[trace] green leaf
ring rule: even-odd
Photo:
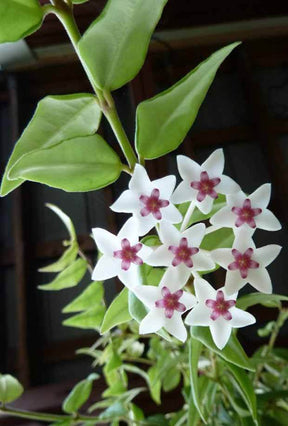
[[[238,299],[237,302],[237,308],[245,310],[251,306],[258,304],[265,305],[263,306],[274,308],[278,307],[277,308],[281,306],[281,301],[288,301],[288,297],[283,295],[258,293],[254,292],[256,293],[251,293],[243,296]]]
[[[112,90],[119,88],[134,78],[142,66],[148,49],[150,38],[160,17],[167,0],[123,0],[109,0],[105,8],[101,14],[92,24],[84,34],[78,45],[80,54],[89,70],[97,87],[101,89]]]
[[[127,415],[127,411],[123,403],[118,402],[113,403],[110,407],[100,414],[99,419],[104,420],[105,420],[124,417]]]
[[[155,365],[148,369],[148,379],[149,379],[148,383],[151,396],[154,401],[159,405],[161,404],[161,381],[159,378],[159,374],[158,367],[159,366]]]
[[[239,391],[247,406],[254,420],[257,425],[257,410],[256,397],[253,385],[248,375],[247,374],[243,374],[243,370],[228,362],[225,364],[228,368],[236,380],[239,386]]]
[[[58,207],[57,206],[50,203],[46,203],[46,206],[50,209],[58,216],[65,226],[69,234],[71,242],[72,241],[77,240],[77,237],[75,229],[72,221],[68,215],[66,214]]]
[[[116,297],[110,305],[106,312],[101,328],[101,334],[104,334],[112,328],[118,325],[126,322],[132,319],[128,309],[128,289],[125,287]]]
[[[103,286],[101,282],[92,282],[80,295],[62,309],[62,313],[80,312],[86,310],[102,303],[104,292]]]
[[[78,245],[75,241],[62,255],[57,261],[45,267],[38,269],[39,272],[60,272],[64,270],[66,268],[76,259],[78,252]]]
[[[12,376],[8,374],[4,375],[0,374],[0,402],[4,404],[9,403],[17,399],[21,396],[24,391],[23,387],[22,386],[18,380]]]
[[[172,391],[174,389],[179,385],[181,379],[181,375],[180,371],[176,368],[171,367],[166,373],[164,378],[163,379],[163,390],[166,392]]]
[[[13,42],[23,38],[37,30],[41,25],[43,17],[43,10],[40,5],[38,0],[1,0],[0,5],[0,43],[9,42]]]
[[[189,346],[189,367],[190,375],[191,391],[191,395],[195,406],[201,418],[206,425],[207,422],[201,408],[201,402],[199,397],[198,380],[198,365],[199,359],[202,349],[202,343],[198,340],[191,338]]]
[[[233,241],[234,243],[235,236],[232,229],[228,228],[221,228],[217,230],[206,235],[205,236],[202,242],[200,247],[205,250],[209,250],[209,251],[213,250],[217,248],[227,248],[232,247]]]
[[[63,411],[70,414],[75,413],[83,406],[88,399],[91,393],[93,384],[93,380],[97,379],[99,376],[95,374],[91,374],[88,378],[78,383],[72,390],[63,402],[62,407]]]
[[[112,183],[117,180],[122,170],[122,165],[118,156],[115,152],[99,135],[95,135],[67,140],[51,148],[39,150],[25,156],[20,159],[10,172],[10,176],[17,179],[19,178],[41,183],[70,192],[83,192],[90,191],[102,188]]]
[[[102,305],[98,305],[73,316],[67,319],[62,322],[63,325],[82,329],[88,329],[99,330],[103,320],[105,312],[105,307]]]
[[[38,286],[38,289],[51,291],[52,290],[60,290],[76,286],[81,280],[86,272],[87,264],[88,263],[84,260],[80,258],[75,261],[63,271],[59,273],[55,279],[51,283]]]
[[[4,196],[23,183],[23,179],[15,178],[17,179],[11,182],[9,174],[12,168],[20,158],[36,150],[51,147],[58,144],[64,140],[93,134],[97,131],[100,121],[101,115],[101,111],[93,95],[87,94],[74,94],[76,95],[53,96],[47,97],[40,101],[32,119],[26,128],[15,146],[5,171],[1,186],[1,195]]]
[[[221,350],[217,348],[213,341],[211,336],[210,331],[207,327],[193,326],[191,329],[191,335],[193,338],[198,340],[211,350],[216,353],[225,360],[237,366],[251,371],[255,371],[251,365],[249,360],[241,345],[238,340],[232,332],[228,342],[225,347]]]
[[[196,118],[199,109],[214,78],[219,67],[225,59],[239,43],[234,43],[217,51],[188,74],[173,86],[167,90],[150,99],[143,102],[138,106],[136,114],[136,148],[141,157],[151,159],[160,157],[174,150],[180,145]]]
[[[75,4],[81,4],[86,2],[90,0],[72,0],[72,3]]]

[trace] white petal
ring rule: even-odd
[[[165,318],[164,328],[172,335],[182,342],[185,342],[187,338],[187,332],[186,327],[185,327],[180,313],[174,311],[173,317],[171,319],[167,318]]]
[[[174,205],[170,203],[167,207],[161,209],[162,215],[162,220],[165,220],[174,224],[178,223],[182,221],[182,215],[179,211]]]
[[[219,349],[223,349],[227,343],[230,337],[231,333],[231,326],[229,325],[229,321],[228,321],[221,317],[220,316],[217,320],[213,321],[211,325],[210,324],[210,329],[213,340],[215,344]]]
[[[184,291],[182,296],[179,300],[179,302],[183,303],[185,305],[186,309],[186,311],[189,310],[197,305],[197,301],[196,297],[192,294],[186,291]]]
[[[188,245],[194,247],[199,247],[205,234],[206,228],[204,223],[199,223],[189,228],[183,232],[182,237],[186,237],[188,241]]]
[[[118,237],[104,229],[100,228],[93,228],[92,231],[94,239],[98,248],[101,253],[113,256],[113,252],[116,250],[120,249],[121,247],[120,241]]]
[[[176,183],[176,178],[174,175],[170,175],[153,181],[151,183],[153,187],[159,189],[160,193],[160,199],[169,200],[175,187]]]
[[[121,268],[121,260],[119,263],[119,260],[105,255],[103,255],[98,261],[93,271],[92,276],[92,280],[97,281],[105,280],[113,277],[118,275],[119,272]]]
[[[139,256],[145,263],[147,259],[153,252],[153,250],[152,248],[147,246],[143,244],[142,243],[142,247],[138,253]]]
[[[212,197],[208,196],[206,196],[204,200],[200,202],[196,200],[196,202],[195,203],[198,208],[203,214],[207,214],[211,211],[213,206],[214,200]]]
[[[142,334],[146,334],[156,332],[163,327],[164,323],[164,317],[163,313],[161,313],[159,309],[152,309],[144,318],[141,322],[139,328],[139,333]]]
[[[222,287],[218,289],[219,292],[219,290],[223,291],[225,300],[228,299],[237,300],[238,292],[237,290],[236,292],[229,294],[227,293],[226,288],[225,286]]]
[[[231,211],[231,207],[230,206],[226,206],[221,209],[212,216],[209,221],[213,225],[215,225],[225,227],[234,227],[237,216]]]
[[[187,201],[190,201],[195,200],[198,192],[195,189],[191,188],[190,183],[187,182],[189,181],[182,181],[171,196],[171,202],[177,204],[183,203]]]
[[[222,175],[224,167],[224,154],[223,149],[216,149],[201,166],[202,169],[208,172],[209,177],[220,177],[220,175]]]
[[[190,274],[189,269],[184,266],[184,269],[181,264],[177,267],[172,266],[167,269],[162,278],[159,284],[159,288],[161,288],[165,286],[169,288],[170,292],[174,292],[180,289],[185,285]]]
[[[149,255],[149,256],[146,260],[146,264],[153,266],[171,266],[171,263],[174,257],[174,256],[172,252],[168,250],[167,246],[162,245]]]
[[[122,239],[127,238],[129,241],[131,245],[135,245],[139,240],[138,235],[138,224],[137,220],[133,217],[130,217],[124,224],[120,230],[118,234],[118,238]]]
[[[276,257],[277,257],[280,252],[282,248],[281,246],[273,244],[256,249],[253,258],[259,262],[261,267],[265,267],[272,263]]]
[[[237,192],[240,191],[240,187],[234,180],[229,177],[225,175],[221,175],[223,176],[220,176],[221,181],[220,182],[215,188],[215,189],[218,193],[225,194],[232,194]]]
[[[193,160],[186,156],[181,155],[177,155],[177,162],[179,173],[183,180],[185,180],[189,182],[189,183],[194,180],[198,180],[199,182],[200,177],[201,169],[200,165]]]
[[[144,167],[139,164],[136,164],[132,177],[129,183],[129,188],[139,194],[147,194],[147,193],[151,192],[151,182],[146,171]]]
[[[262,213],[254,218],[257,228],[260,228],[269,231],[277,231],[281,229],[282,227],[281,223],[279,221],[276,217],[270,210],[266,209],[262,211]]]
[[[128,270],[126,271],[122,269],[119,271],[118,276],[120,280],[127,288],[132,289],[137,286],[141,285],[141,277],[139,267],[138,265],[131,264]]]
[[[211,256],[214,261],[219,265],[224,268],[227,269],[228,265],[234,261],[234,258],[232,254],[232,250],[231,249],[219,248],[221,249],[216,249],[211,252]]]
[[[215,268],[215,264],[211,257],[209,252],[204,251],[200,249],[199,252],[192,257],[193,261],[193,267],[192,269],[196,271],[207,271],[211,270]]]
[[[271,184],[266,183],[268,184],[264,184],[261,186],[248,197],[251,201],[252,207],[258,207],[262,209],[265,209],[269,203],[271,195]]]
[[[214,290],[212,286],[206,280],[199,278],[198,280],[198,278],[194,280],[194,284],[195,292],[196,296],[199,301],[204,303],[208,299],[215,299],[216,295],[216,290]]]
[[[118,198],[110,207],[111,210],[115,212],[131,213],[139,209],[140,203],[138,195],[134,192],[130,190],[125,190]]]
[[[241,226],[237,232],[236,237],[233,244],[233,248],[235,248],[241,252],[242,253],[248,249],[249,248],[255,248],[255,244],[251,237],[251,228],[249,227],[245,227]]]
[[[209,326],[212,320],[210,318],[211,313],[211,309],[207,308],[203,303],[196,305],[188,315],[186,316],[185,323],[189,325],[202,326]]]
[[[272,285],[270,276],[268,272],[265,268],[259,268],[257,269],[249,269],[248,278],[247,276],[247,281],[257,290],[264,293],[271,294],[272,292]]]
[[[138,235],[141,236],[145,235],[156,225],[157,221],[153,216],[154,215],[150,214],[144,217],[143,217],[138,213],[134,215],[138,223]]]
[[[161,242],[167,246],[174,245],[178,245],[182,235],[180,232],[175,226],[168,222],[163,221],[160,225],[159,235]]]
[[[162,299],[161,293],[161,289],[159,287],[142,285],[134,288],[133,287],[133,292],[136,296],[139,299],[143,302],[145,306],[147,306],[150,310],[155,308],[155,301]]]
[[[256,320],[254,316],[249,313],[235,307],[234,307],[230,309],[231,316],[232,314],[232,319],[229,321],[230,325],[234,328],[239,328],[247,326],[252,324],[256,322]]]
[[[228,270],[226,274],[225,287],[226,294],[230,296],[231,295],[236,292],[237,292],[248,282],[248,278],[244,280],[241,277],[239,270],[231,271]]]
[[[234,206],[238,207],[242,207],[243,205],[244,200],[248,198],[246,194],[242,191],[239,191],[238,193],[232,194],[227,195],[226,200],[227,200],[227,204],[232,207]]]

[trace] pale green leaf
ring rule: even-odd
[[[18,380],[12,376],[8,374],[2,375],[0,373],[0,402],[4,404],[9,403],[17,399],[21,396],[24,391],[23,387],[22,386]]]
[[[195,406],[200,416],[205,424],[207,423],[201,408],[201,401],[199,395],[198,383],[199,379],[198,374],[198,365],[199,359],[202,349],[202,343],[198,340],[190,338],[189,347],[189,369],[190,375],[191,391],[191,395]]]
[[[76,259],[78,251],[78,245],[75,241],[62,255],[57,261],[45,267],[38,269],[39,272],[60,272],[64,270],[67,267]]]
[[[15,146],[6,168],[1,187],[1,195],[4,196],[23,183],[23,179],[15,178],[12,182],[9,173],[12,168],[22,156],[26,155],[36,150],[51,147],[58,144],[64,140],[94,134],[98,128],[100,122],[101,112],[96,101],[94,96],[89,94],[74,94],[76,95],[53,96],[49,96],[40,101],[32,119],[26,128]]]
[[[234,43],[217,51],[188,74],[173,86],[167,90],[150,99],[143,102],[138,106],[136,116],[136,148],[141,157],[149,159],[157,158],[164,155],[169,152],[174,150],[180,145],[196,118],[199,109],[202,103],[219,67],[225,59],[239,43]]]
[[[99,330],[105,314],[105,309],[104,305],[98,305],[73,316],[63,321],[62,325],[66,326],[78,328],[83,329],[88,329]]]
[[[288,301],[288,297],[283,295],[273,294],[267,294],[255,292],[256,293],[251,293],[240,297],[237,301],[237,308],[245,310],[251,306],[258,304],[265,305],[263,306],[270,307],[276,307],[276,308],[281,306],[281,301]]]
[[[63,411],[70,414],[75,413],[83,406],[88,399],[91,393],[93,384],[93,380],[97,379],[99,375],[91,374],[88,378],[78,383],[72,390],[63,402],[62,407]]]
[[[43,11],[38,0],[0,0],[0,43],[9,42],[13,42],[23,38],[37,30],[41,25],[43,17]]]
[[[70,192],[82,192],[95,190],[106,186],[117,180],[122,170],[122,164],[117,154],[113,150],[99,135],[95,135],[67,140],[51,148],[36,151],[21,158],[11,170],[10,175],[14,177],[41,183]]]
[[[91,308],[97,306],[102,303],[104,291],[103,286],[101,282],[92,282],[83,292],[70,303],[63,308],[62,312],[65,313],[78,312],[86,310]]]
[[[80,54],[88,68],[97,87],[101,89],[112,90],[119,88],[134,78],[142,66],[144,62],[151,36],[160,17],[167,0],[109,0],[100,16],[96,19],[84,34],[78,45]]]
[[[131,320],[131,316],[128,309],[128,289],[125,287],[116,297],[112,302],[106,312],[101,328],[101,334],[104,334],[112,328],[118,325],[126,322]]]
[[[56,290],[60,290],[76,286],[81,280],[86,273],[87,263],[84,259],[79,258],[64,270],[58,274],[54,280],[48,284],[38,286],[38,289],[51,291]]]
[[[69,216],[65,213],[58,207],[57,206],[50,203],[46,203],[46,206],[50,209],[58,216],[65,226],[69,234],[71,241],[73,241],[77,239],[77,237],[75,229],[72,221]]]

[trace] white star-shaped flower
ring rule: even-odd
[[[138,223],[138,229],[139,235],[144,235],[152,229],[155,225],[163,220],[173,223],[178,223],[182,220],[182,216],[176,207],[170,201],[171,196],[176,184],[176,177],[172,175],[152,181],[151,182],[144,167],[137,164],[129,184],[129,189],[124,191],[116,201],[110,207],[114,212],[132,213]]]
[[[151,252],[152,249],[139,242],[137,228],[137,224],[133,218],[128,219],[119,232],[117,236],[101,228],[96,228],[92,229],[94,239],[99,250],[103,254],[98,261],[92,275],[92,279],[96,281],[103,280],[118,276],[122,283],[129,288],[132,288],[137,285],[141,284],[139,266],[144,262]]]
[[[256,228],[258,228],[270,231],[276,231],[281,229],[281,225],[279,221],[271,211],[266,208],[270,200],[271,194],[271,184],[264,184],[250,195],[247,196],[244,192],[240,191],[236,194],[230,195],[227,196],[227,205],[221,209],[214,215],[210,219],[211,224],[221,227],[232,227],[236,231],[242,228],[249,229],[252,235]]]
[[[233,181],[230,177],[223,175],[224,163],[224,156],[223,149],[216,149],[201,166],[190,158],[182,155],[177,156],[177,161],[179,173],[183,180],[177,188],[171,198],[173,203],[178,204],[188,201],[194,201],[199,210],[203,213],[206,214],[210,212],[212,208],[214,200],[218,197],[218,194],[231,194],[240,190],[239,185]]]
[[[194,283],[196,296],[198,301],[198,303],[187,316],[185,322],[186,324],[196,326],[209,326],[212,337],[215,344],[219,349],[223,349],[227,343],[231,334],[232,328],[241,328],[252,324],[256,322],[255,318],[249,313],[235,307],[237,295],[237,293],[228,296],[224,287],[216,291],[205,279],[195,279]]]
[[[264,293],[272,293],[272,286],[270,277],[266,268],[278,255],[281,249],[281,246],[273,244],[261,247],[262,248],[256,248],[248,230],[243,228],[236,237],[232,249],[224,248],[217,249],[211,252],[211,255],[215,262],[227,270],[225,285],[225,290],[228,295],[240,290],[246,283],[250,284],[257,290]]]
[[[179,284],[179,272],[176,270],[170,270],[168,269],[157,287],[146,285],[138,286],[132,289],[138,299],[142,301],[145,306],[150,310],[141,322],[139,329],[140,334],[144,334],[156,332],[163,327],[172,335],[183,342],[187,339],[187,331],[182,319],[182,314],[196,305],[196,298],[191,294],[182,290]]]
[[[206,226],[202,223],[197,224],[182,232],[181,232],[173,225],[166,222],[160,223],[159,236],[163,245],[156,248],[147,259],[146,263],[152,266],[167,266],[173,269],[178,269],[179,277],[179,285],[184,286],[193,271],[208,271],[213,269],[215,265],[208,252],[200,249],[199,247],[205,234]]]

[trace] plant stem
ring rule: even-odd
[[[181,226],[180,230],[181,232],[185,230],[186,229],[190,219],[193,213],[195,206],[195,202],[193,201],[192,200],[188,208],[182,223]]]

